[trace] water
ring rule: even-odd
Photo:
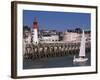
[[[43,68],[51,68],[64,67],[71,67],[84,66],[91,66],[91,60],[90,53],[87,53],[86,56],[88,59],[88,61],[83,63],[73,63],[73,59],[74,55],[69,55],[58,57],[53,57],[45,58],[34,60],[30,59],[28,60],[24,59],[23,62],[23,69],[34,69],[38,68],[36,69]]]

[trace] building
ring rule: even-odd
[[[32,40],[32,37],[30,29],[28,26],[24,26],[23,31],[23,41],[27,44],[31,44]]]
[[[60,41],[59,40],[59,36],[57,35],[50,35],[48,36],[42,36],[40,39],[40,43],[52,43]]]
[[[78,33],[74,32],[67,32],[67,31],[64,33],[63,40],[65,43],[72,42],[79,42],[80,40],[80,36],[82,36]]]
[[[59,41],[59,35],[58,35],[56,30],[41,30],[40,33],[40,39],[39,37],[40,43],[51,43]]]

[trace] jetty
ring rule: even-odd
[[[25,59],[34,59],[32,60],[43,58],[53,57],[62,56],[74,55],[79,53],[80,45],[80,43],[39,43],[38,45],[28,44],[26,44],[23,51],[23,55]],[[92,51],[90,50],[91,48],[91,44],[92,43],[89,42],[85,43],[86,47],[85,45],[86,51],[85,50],[86,53]]]

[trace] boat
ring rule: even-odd
[[[85,38],[84,29],[83,31],[81,41],[80,45],[80,49],[78,57],[74,56],[73,62],[85,62],[89,59],[87,57],[86,59],[85,46]]]

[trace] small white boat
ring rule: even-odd
[[[73,61],[74,62],[85,62],[89,59],[87,58],[83,58],[81,57],[77,58],[75,57]]]
[[[86,56],[85,49],[85,40],[84,29],[83,31],[81,41],[80,47],[79,56],[78,57],[74,56],[73,62],[85,62],[89,59],[84,56]]]

